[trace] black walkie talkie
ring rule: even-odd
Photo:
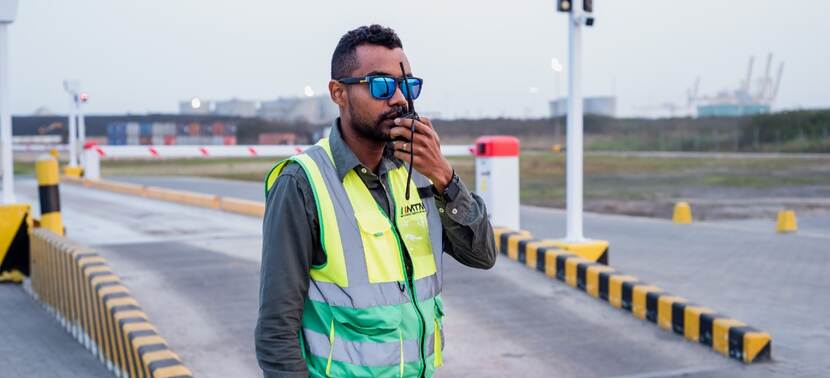
[[[414,149],[412,145],[414,141],[414,136],[416,125],[416,120],[419,120],[419,116],[414,109],[414,102],[412,98],[412,93],[403,63],[400,61],[400,66],[404,83],[406,87],[406,98],[408,106],[407,113],[401,116],[401,118],[405,118],[412,119],[410,130],[411,132],[409,147],[410,158],[410,162],[406,184],[405,198],[408,201],[410,197],[410,184],[412,177],[412,172],[414,164]]]

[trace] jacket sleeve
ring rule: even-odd
[[[299,341],[303,308],[309,285],[309,271],[312,261],[314,242],[313,230],[316,221],[313,198],[311,198],[311,208],[307,207],[310,195],[308,182],[304,172],[296,163],[285,167],[279,179],[267,195],[263,226],[262,252],[258,319],[255,332],[256,358],[266,378],[307,377],[308,372]]]
[[[469,191],[460,179],[457,183],[458,187],[458,192],[453,201],[447,201],[440,195],[436,195],[436,201],[444,231],[443,235],[445,251],[462,264],[475,268],[488,269],[495,265],[497,253],[495,246],[493,231],[488,218],[486,206],[481,198]]]

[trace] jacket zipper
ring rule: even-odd
[[[382,212],[386,217],[392,227],[393,231],[398,247],[399,255],[401,256],[403,273],[408,287],[409,287],[412,301],[419,319],[419,373],[419,377],[424,377],[425,373],[426,363],[424,350],[425,346],[425,340],[424,340],[426,325],[420,308],[418,304],[417,295],[414,285],[414,279],[409,273],[409,266],[414,273],[414,268],[408,249],[405,252],[408,259],[404,258],[404,250],[403,246],[396,223],[396,204],[393,197],[389,195],[389,189],[383,184],[383,180],[379,180],[384,191],[388,202],[390,206],[391,217]],[[399,288],[401,288],[400,282],[398,282]]]

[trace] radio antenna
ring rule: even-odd
[[[408,80],[403,63],[399,62],[402,75],[402,79],[406,87],[406,96],[408,108],[408,113],[403,117],[412,119],[410,130],[411,133],[409,146],[410,160],[410,164],[408,168],[408,174],[406,182],[405,199],[409,202],[410,194],[410,185],[414,163],[414,150],[412,143],[414,140],[414,135],[416,126],[416,122],[419,118],[414,109],[414,100],[413,102],[411,87]]]

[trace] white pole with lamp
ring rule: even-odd
[[[566,131],[566,206],[567,220],[565,242],[581,242],[585,240],[583,233],[583,117],[581,79],[582,63],[581,28],[582,30],[583,15],[579,8],[569,11],[568,30],[569,40],[568,95],[569,93]]]
[[[583,230],[583,101],[581,84],[582,72],[582,26],[593,26],[593,0],[581,0],[581,7],[575,6],[571,0],[558,0],[558,11],[568,13],[568,47],[569,51],[568,64],[568,105],[566,133],[566,236],[558,242],[560,247],[590,260],[607,263],[608,241],[592,240],[585,238]]]
[[[10,204],[16,201],[14,190],[12,144],[12,129],[10,109],[9,64],[9,60],[8,56],[9,46],[8,27],[15,20],[17,11],[18,0],[4,0],[0,2],[0,146],[0,158],[3,172],[2,181],[3,186],[2,199],[2,204]]]
[[[68,117],[68,136],[69,158],[69,163],[64,172],[67,176],[80,177],[81,170],[78,164],[78,138],[77,123],[79,95],[79,85],[78,81],[72,80],[65,80],[63,83],[64,90],[70,95],[70,107]]]

